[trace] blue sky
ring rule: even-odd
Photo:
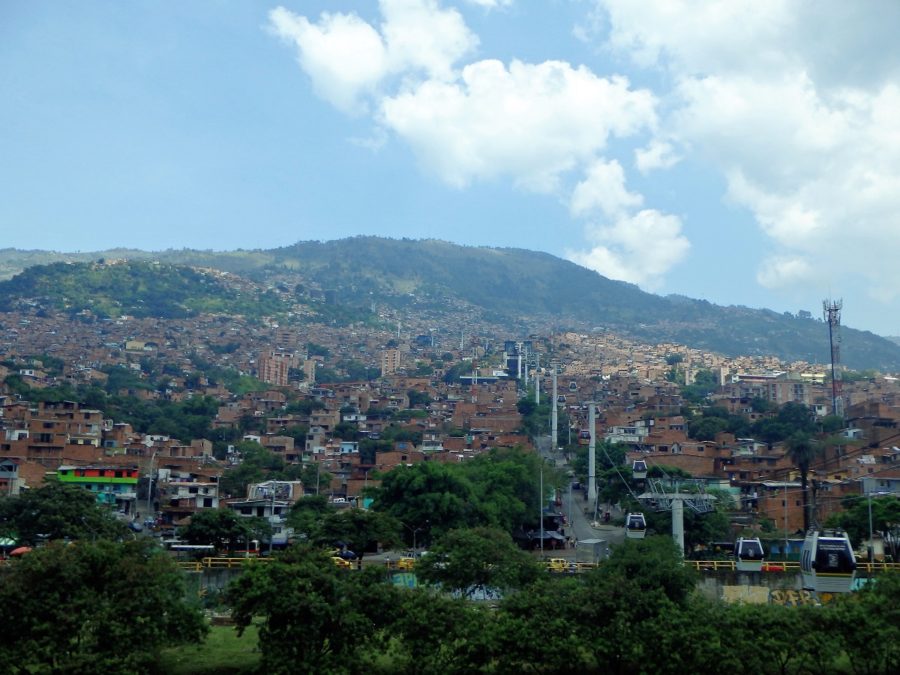
[[[366,234],[543,250],[660,294],[677,293],[721,303],[820,313],[823,297],[843,297],[845,324],[885,334],[900,333],[900,49],[890,32],[900,21],[900,3],[779,0],[645,0],[431,0],[231,2],[225,0],[50,3],[10,0],[0,4],[0,247],[92,251],[114,247],[248,249]]]

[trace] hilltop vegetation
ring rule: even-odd
[[[9,311],[24,303],[33,303],[43,308],[76,313],[87,310],[100,317],[113,318],[126,314],[137,317],[183,318],[200,313],[218,313],[257,316],[285,311],[286,307],[273,293],[243,289],[226,283],[214,274],[182,266],[135,261],[124,263],[55,263],[30,267],[10,280],[0,282],[0,310]]]
[[[327,242],[303,242],[277,249],[227,252],[174,250],[152,253],[132,251],[109,252],[109,256],[126,255],[132,260],[152,258],[171,264],[202,266],[231,272],[256,281],[289,280],[298,288],[328,290],[333,300],[320,304],[300,291],[294,299],[303,302],[324,320],[337,324],[370,319],[366,310],[373,301],[398,308],[440,312],[456,311],[507,325],[516,332],[533,330],[548,324],[577,330],[608,329],[641,342],[674,342],[731,356],[772,354],[786,361],[830,362],[826,326],[821,320],[738,306],[721,306],[680,296],[663,297],[644,292],[632,284],[611,280],[587,269],[545,253],[509,248],[466,247],[435,240],[397,240],[375,237],[359,237]],[[854,370],[900,371],[900,345],[871,333],[844,327],[842,350],[844,363]],[[249,311],[248,304],[267,311],[275,308],[224,294],[179,295],[180,286],[191,287],[180,268],[159,266],[175,275],[172,303],[159,305],[159,311]],[[21,269],[39,259],[37,252],[0,251],[0,271]],[[69,256],[73,260],[106,254],[45,254],[49,257]],[[115,303],[110,295],[104,311],[115,310]],[[0,289],[21,296],[17,286]],[[72,266],[51,267],[55,275]]]

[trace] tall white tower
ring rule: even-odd
[[[595,421],[596,411],[594,402],[589,402],[589,431],[590,435],[589,446],[588,471],[588,500],[589,504],[595,504],[597,499],[596,480],[596,425]]]
[[[552,379],[551,422],[551,439],[553,452],[558,446],[558,421],[557,398],[557,371],[555,362],[552,366]]]
[[[524,385],[527,390],[529,380],[528,373],[528,354],[527,345],[524,348]]]

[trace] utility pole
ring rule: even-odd
[[[551,438],[552,446],[554,453],[558,445],[558,434],[557,387],[557,367],[555,363],[552,363],[552,385],[551,418]]]
[[[784,559],[787,560],[789,543],[788,540],[789,535],[788,528],[788,499],[787,482],[785,479],[784,488],[784,534],[785,538],[784,547]]]
[[[543,559],[544,553],[544,529],[543,525],[544,507],[543,469],[544,459],[542,455],[540,458],[541,463],[540,470],[540,498],[539,502],[540,514],[539,513],[540,521],[540,546],[541,556]]]
[[[672,525],[673,537],[680,550],[683,558],[685,549],[684,534],[684,526],[683,519],[684,505],[682,499],[676,498],[672,500]]]
[[[595,504],[597,499],[596,480],[596,423],[595,419],[596,413],[595,403],[593,401],[589,403],[589,430],[590,438],[589,442],[588,475],[588,500],[589,504]]]
[[[869,540],[867,550],[869,563],[874,563],[874,550],[873,527],[872,505],[871,490],[866,488],[868,507],[868,518]],[[868,488],[867,484],[864,482],[864,486]]]
[[[276,483],[273,479],[271,482],[271,492],[272,496],[271,503],[270,523],[272,524],[272,531],[270,535],[268,549],[269,553],[269,557],[271,557],[273,550],[273,543],[275,531],[274,520],[275,522],[275,494],[276,492],[275,487]]]
[[[527,344],[524,348],[524,386],[527,391],[529,378],[528,375],[528,351]]]

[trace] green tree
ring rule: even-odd
[[[797,402],[789,401],[782,406],[779,410],[777,416],[778,421],[788,427],[792,433],[798,431],[809,433],[813,433],[816,429],[814,414],[806,405]]]
[[[292,505],[287,517],[287,525],[294,529],[295,535],[302,539],[309,540],[318,528],[321,521],[331,508],[328,503],[328,498],[323,495],[306,495],[298,500]]]
[[[689,423],[689,436],[694,439],[700,441],[711,441],[715,440],[716,435],[725,431],[728,426],[727,420],[717,417],[709,417],[705,416],[696,419]]]
[[[411,528],[420,530],[419,541],[424,543],[452,529],[474,525],[479,521],[474,489],[470,481],[459,473],[453,466],[436,462],[424,462],[409,466],[397,467],[384,475],[381,486],[372,490],[374,497],[373,509],[387,513]]]
[[[847,655],[853,672],[863,675],[900,672],[900,574],[893,572],[880,575],[857,593],[849,594],[828,608],[830,621],[823,627],[836,639]]]
[[[566,673],[589,672],[583,628],[574,621],[573,610],[582,602],[581,595],[584,589],[583,579],[564,577],[552,578],[547,574],[522,592],[510,593],[503,598],[498,609],[494,627],[495,657],[501,665],[500,672],[515,673]]]
[[[398,613],[399,592],[381,581],[381,573],[375,569],[349,573],[336,567],[323,552],[297,545],[266,564],[252,561],[228,589],[225,595],[240,634],[253,622],[258,625],[262,672],[281,674],[304,673],[346,673],[363,671],[367,651],[377,650],[379,641],[375,639],[393,620]]]
[[[184,578],[171,559],[145,538],[124,543],[81,541],[74,545],[53,544],[37,549],[0,571],[0,605],[3,609],[4,638],[0,643],[0,661],[6,673],[130,673],[151,671],[161,647],[201,641],[207,629],[199,609],[185,602]]]
[[[496,660],[492,637],[493,619],[489,609],[461,598],[453,598],[430,589],[418,588],[402,594],[400,610],[390,627],[390,634],[399,638],[396,650],[391,652],[391,669],[396,672],[435,675],[446,673],[470,673],[481,672]]]
[[[800,471],[803,507],[803,521],[804,533],[810,528],[810,513],[808,493],[808,479],[811,462],[819,454],[819,443],[804,431],[796,431],[786,440],[788,453],[791,459]]]
[[[662,617],[670,617],[672,621],[689,606],[696,582],[695,573],[684,566],[678,549],[670,537],[651,537],[640,541],[628,541],[613,550],[612,556],[593,572],[585,575],[584,586],[577,605],[572,611],[573,618],[579,627],[594,666],[606,672],[621,673],[644,672],[646,662],[652,655],[661,630],[654,630],[652,636],[649,629],[658,624]]]
[[[225,470],[219,482],[220,489],[224,494],[234,496],[245,496],[249,484],[260,482],[268,478],[273,478],[282,473],[285,468],[284,460],[255,441],[243,441],[235,445],[235,449],[241,458],[241,462],[237,466]]]
[[[409,404],[410,408],[421,406],[427,406],[431,401],[431,397],[426,393],[410,389],[407,393],[409,400]]]
[[[787,425],[773,418],[765,418],[757,421],[751,427],[751,433],[757,438],[767,444],[769,452],[771,451],[774,444],[787,438],[792,432],[791,428]]]
[[[851,496],[845,498],[841,501],[842,511],[829,517],[827,524],[832,527],[840,527],[847,532],[854,544],[858,546],[862,542],[868,540],[869,524],[869,499],[864,496]],[[900,499],[892,495],[884,495],[871,498],[872,526],[873,532],[882,533],[883,536],[900,527]]]
[[[181,537],[190,544],[212,544],[219,550],[232,550],[240,548],[251,540],[268,540],[272,534],[271,525],[264,518],[243,518],[227,507],[218,509],[204,509],[192,515],[189,524],[180,530]]]
[[[705,369],[697,371],[693,383],[682,387],[682,395],[688,401],[694,403],[700,403],[705,400],[714,391],[718,388],[719,384],[718,377],[710,370]]]
[[[535,559],[517,547],[508,533],[495,528],[474,528],[452,530],[441,537],[432,547],[428,555],[421,558],[416,568],[418,577],[427,583],[440,585],[442,589],[470,597],[479,592],[499,590],[504,591],[522,588],[536,579],[540,571]]]
[[[67,539],[76,540],[117,539],[125,536],[127,529],[108,509],[98,504],[94,494],[83,488],[52,481],[39,488],[24,491],[19,496],[0,498],[0,536],[12,537],[20,544],[33,545],[41,541]]]
[[[326,513],[313,531],[312,541],[320,545],[333,546],[341,541],[358,555],[360,561],[366,552],[373,549],[379,544],[389,549],[400,542],[400,524],[389,515],[369,510],[351,508]]]
[[[333,479],[333,475],[326,471],[322,471],[319,463],[304,463],[301,467],[299,471],[295,473],[297,479],[301,481],[306,492],[318,494],[323,486],[327,489]],[[294,467],[285,467],[289,469]]]

